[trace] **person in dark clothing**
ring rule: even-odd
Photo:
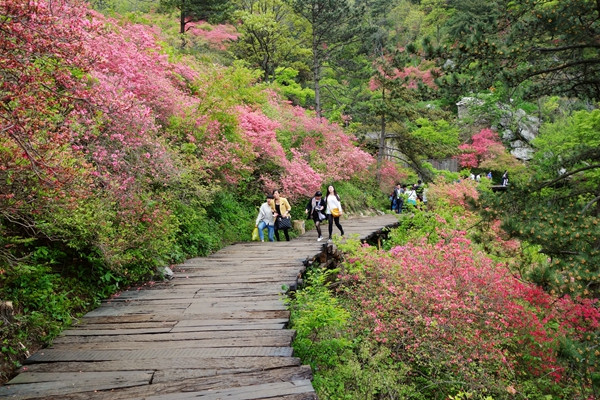
[[[417,184],[415,185],[415,189],[417,196],[417,198],[419,202],[423,202],[423,198],[424,186],[422,180],[418,180]]]
[[[395,204],[395,205],[394,209],[397,214],[401,213],[404,205],[404,194],[405,190],[403,186],[402,186],[399,182],[394,190]]]
[[[279,220],[283,218],[291,218],[290,211],[291,213],[291,207],[287,199],[280,196],[279,190],[274,190],[273,193],[274,200],[271,204],[271,206],[275,220],[275,228],[274,232],[276,240],[280,241],[279,231],[283,229],[286,241],[290,241],[289,232],[289,228],[280,229]]]
[[[508,186],[508,180],[509,182],[508,173],[505,169],[505,171],[502,176],[502,186]]]
[[[306,206],[305,212],[314,222],[318,235],[317,241],[323,240],[320,224],[322,221],[326,219],[325,212],[324,214],[326,205],[322,195],[321,191],[317,191],[314,196],[314,197],[309,200]]]

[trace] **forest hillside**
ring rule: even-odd
[[[2,366],[0,382],[7,379],[30,352],[44,345],[98,302],[131,285],[151,284],[163,277],[164,268],[192,257],[210,254],[226,244],[250,239],[258,207],[275,188],[292,202],[294,219],[304,219],[304,205],[315,192],[333,183],[348,213],[392,212],[392,197],[410,199],[392,192],[397,182],[410,187],[421,180],[418,207],[399,208],[401,225],[380,249],[348,243],[342,269],[310,278],[315,283],[291,305],[298,333],[297,351],[315,370],[315,386],[321,398],[473,398],[598,398],[600,387],[598,365],[600,270],[600,81],[597,39],[600,9],[593,1],[355,0],[0,0],[0,330]],[[331,319],[311,320],[327,311]]]

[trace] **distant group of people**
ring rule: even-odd
[[[280,231],[284,232],[286,241],[290,240],[289,231],[292,227],[291,220],[291,206],[287,199],[280,196],[279,190],[274,190],[272,194],[266,195],[266,201],[260,206],[255,226],[258,230],[260,241],[265,242],[264,229],[268,229],[268,240],[272,242],[276,240],[280,241]],[[305,206],[305,214],[314,222],[318,237],[317,241],[324,240],[321,225],[326,219],[328,224],[328,240],[332,240],[333,224],[338,228],[343,237],[344,231],[339,219],[343,213],[340,197],[334,187],[329,185],[325,196],[318,190]],[[426,188],[421,179],[411,185],[401,183],[397,183],[389,197],[391,210],[399,214],[409,207],[420,207],[427,204]],[[508,173],[506,170],[502,176],[502,186],[508,186]],[[465,176],[465,178],[481,182],[481,174]],[[492,172],[488,172],[485,178],[492,179]]]
[[[415,207],[419,207],[427,203],[426,193],[426,189],[422,181],[418,179],[418,182],[412,185],[397,183],[390,197],[390,208],[397,213],[402,213],[404,209],[410,206]]]
[[[501,186],[505,187],[509,185],[508,171],[505,170],[501,178]],[[472,173],[468,176],[469,177],[465,176],[465,179],[470,179],[480,183],[481,180],[481,175],[479,174],[476,175]],[[493,180],[492,171],[488,172],[486,176],[489,180]]]
[[[268,229],[268,240],[272,242],[276,240],[280,241],[279,231],[283,231],[285,236],[286,241],[290,241],[289,232],[291,228],[291,206],[286,198],[281,197],[278,190],[274,190],[272,194],[266,196],[266,201],[260,206],[255,226],[258,228],[259,238],[264,243],[264,229]],[[321,191],[317,191],[306,205],[305,214],[314,221],[318,236],[317,241],[323,241],[321,226],[322,222],[327,219],[328,223],[328,239],[332,240],[333,224],[337,226],[342,236],[344,236],[343,228],[340,222],[340,218],[343,212],[340,198],[334,187],[330,185],[327,190],[327,195],[324,197]]]

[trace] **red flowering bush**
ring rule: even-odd
[[[413,242],[382,252],[363,247],[356,249],[350,257],[361,265],[359,274],[351,264],[345,267],[354,273],[340,275],[343,284],[341,292],[348,301],[349,308],[355,311],[355,326],[391,350],[396,360],[411,365],[415,373],[424,374],[428,380],[444,387],[443,392],[448,393],[458,390],[481,391],[485,382],[486,389],[502,395],[510,387],[520,391],[519,382],[526,376],[550,376],[558,382],[572,378],[568,360],[561,358],[564,340],[587,342],[587,349],[594,350],[589,338],[596,338],[600,327],[600,312],[593,301],[578,302],[567,298],[556,299],[534,285],[524,283],[501,265],[496,265],[485,254],[473,251],[471,241],[456,231],[453,236],[437,243]]]
[[[460,165],[467,168],[478,168],[481,162],[487,159],[494,158],[506,151],[499,139],[498,134],[489,129],[482,129],[478,134],[473,135],[471,139],[472,143],[460,145],[459,148],[463,153],[458,156]]]

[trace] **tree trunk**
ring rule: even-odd
[[[180,29],[181,45],[181,49],[184,49],[186,45],[185,30],[186,20],[185,22],[186,14],[186,0],[181,0],[180,7]]]
[[[381,122],[381,129],[379,139],[378,149],[376,178],[379,185],[381,182],[381,173],[380,173],[385,156],[386,124],[385,113],[382,107]],[[385,104],[385,90],[386,89],[382,88],[382,100]]]
[[[182,36],[185,32],[185,27],[186,7],[186,0],[181,0],[180,11],[180,32],[179,32]]]
[[[313,55],[313,73],[315,96],[315,108],[316,114],[319,119],[322,117],[321,103],[320,94],[320,78],[321,64],[319,46],[313,32],[313,41],[312,45]]]

